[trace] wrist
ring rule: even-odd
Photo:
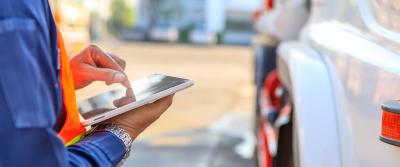
[[[96,132],[109,132],[111,133],[120,139],[123,143],[126,149],[125,154],[123,158],[119,163],[120,165],[117,166],[119,166],[127,159],[125,158],[129,157],[133,141],[133,140],[130,136],[130,135],[126,130],[119,126],[115,124],[100,124],[98,125],[97,125],[88,132],[88,136],[89,135]]]
[[[112,120],[106,121],[102,124],[113,124],[118,126],[123,129],[128,133],[132,140],[135,140],[143,130],[139,130],[141,129],[135,127],[133,124],[133,123],[126,122],[122,120],[116,120],[110,119]]]
[[[109,132],[111,133],[120,139],[123,143],[127,150],[130,149],[131,146],[133,142],[133,139],[132,139],[127,131],[121,127],[115,124],[98,124],[87,132],[86,136],[90,135],[97,132]]]
[[[128,125],[120,124],[116,123],[116,125],[120,127],[126,131],[128,133],[132,140],[135,140],[138,136],[140,134],[140,130],[138,130],[138,129]]]

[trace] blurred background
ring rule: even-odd
[[[381,105],[390,100],[399,99],[400,65],[400,0],[164,0],[51,0],[54,15],[64,37],[68,51],[71,56],[91,43],[95,43],[106,51],[114,53],[127,61],[126,73],[131,80],[154,73],[163,73],[192,79],[196,85],[175,95],[174,104],[161,118],[144,132],[134,144],[132,155],[123,166],[167,167],[232,167],[355,166],[399,166],[400,144],[400,126],[399,101],[387,103],[397,111],[386,117],[387,111],[382,112]],[[95,83],[77,92],[78,101],[118,87],[118,85],[107,86],[102,83]]]
[[[173,106],[155,123],[144,132],[135,143],[131,156],[124,166],[168,167],[214,166],[218,167],[255,166],[254,156],[256,139],[253,133],[253,118],[255,92],[253,74],[253,50],[250,45],[254,34],[252,19],[254,11],[264,6],[264,0],[50,0],[56,20],[62,32],[70,56],[74,55],[89,44],[93,42],[108,52],[114,53],[127,61],[126,73],[131,80],[154,73],[162,73],[194,79],[195,86],[176,95]],[[107,86],[102,83],[95,83],[76,92],[79,101],[119,86],[117,85]]]

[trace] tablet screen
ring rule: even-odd
[[[155,74],[133,81],[131,84],[132,88],[133,88],[136,101],[144,100],[155,94],[156,94],[184,83],[187,79],[178,78],[159,74]],[[108,112],[116,108],[113,103],[113,101],[120,98],[125,96],[126,89],[118,89],[114,90],[100,94],[78,103],[79,112],[80,112],[84,119],[88,119],[102,113]]]

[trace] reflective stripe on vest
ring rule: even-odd
[[[63,39],[61,33],[57,27],[57,34],[59,54],[60,64],[60,80],[62,91],[63,107],[62,107],[65,112],[65,120],[63,125],[61,129],[58,133],[58,136],[63,140],[65,145],[70,145],[75,143],[81,139],[86,130],[84,126],[80,122],[79,114],[76,102],[74,85],[73,81],[73,77],[70,68],[68,56],[65,48]]]

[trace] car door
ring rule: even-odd
[[[334,92],[339,133],[338,140],[341,146],[342,166],[400,166],[400,148],[395,146],[384,143],[379,140],[381,124],[381,104],[388,100],[400,99],[400,1],[396,0],[340,0],[334,1],[314,1],[314,5],[317,9],[310,24],[306,31],[303,39],[322,56],[325,63],[328,68]]]

